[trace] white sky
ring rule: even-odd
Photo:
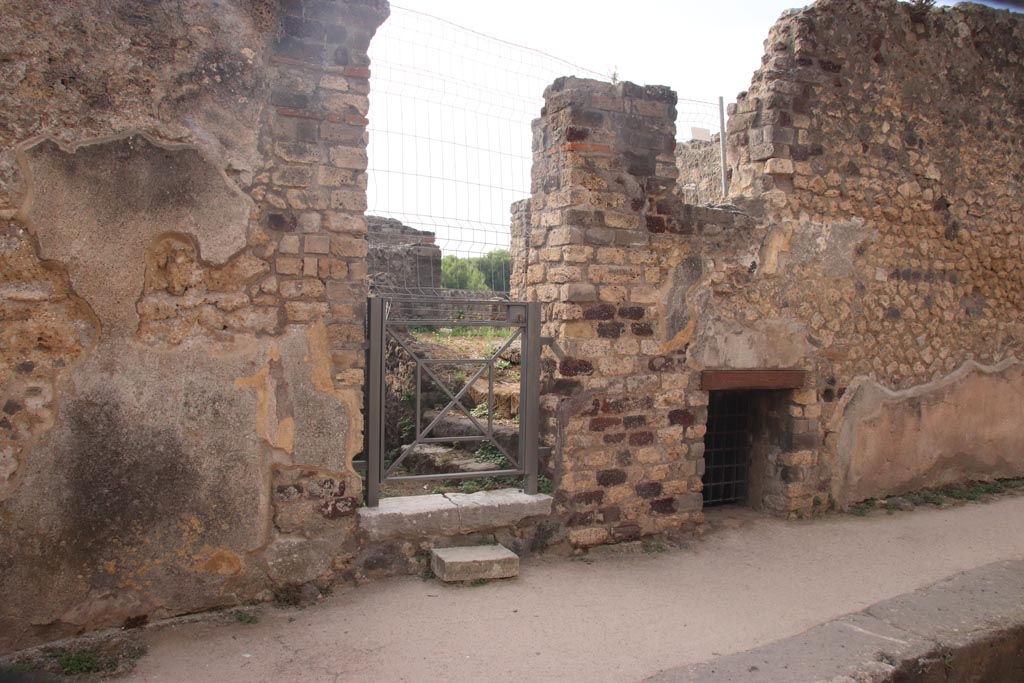
[[[630,3],[601,0],[516,0],[501,2],[482,2],[478,0],[399,0],[397,6],[430,14],[489,35],[548,53],[596,71],[609,73],[617,67],[619,78],[643,84],[672,85],[683,97],[715,101],[720,94],[730,99],[747,86],[763,55],[763,43],[768,31],[783,10],[795,6],[792,0],[720,0],[714,3],[703,0],[640,0]]]
[[[559,75],[585,75],[551,56],[609,76],[614,70],[620,80],[671,86],[678,94],[677,139],[689,139],[692,125],[718,131],[718,106],[685,101],[716,102],[721,94],[727,104],[749,86],[753,72],[759,67],[769,29],[784,10],[799,5],[790,0],[639,0],[631,4],[617,0],[516,0],[501,2],[474,0],[398,0],[371,45],[369,214],[391,215],[414,227],[434,231],[443,250],[467,257],[508,246],[509,203],[529,196],[530,121],[540,113],[542,89]],[[507,41],[551,57],[499,42]]]
[[[596,71],[609,73],[617,66],[620,79],[645,84],[671,85],[683,97],[713,101],[720,95],[729,100],[749,86],[751,76],[759,65],[768,31],[784,10],[809,4],[790,0],[637,0],[631,2],[600,0],[506,0],[502,2],[475,0],[398,0],[395,5],[435,16],[501,39],[530,47]],[[989,2],[994,6],[1010,6],[1004,2]],[[941,5],[955,4],[942,0]]]

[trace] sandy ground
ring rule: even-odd
[[[182,683],[369,681],[637,681],[665,669],[745,650],[807,630],[820,623],[961,572],[999,560],[1024,558],[1024,497],[1011,497],[985,503],[860,517],[839,514],[810,522],[784,522],[741,511],[717,514],[714,532],[682,549],[636,554],[606,554],[587,560],[551,557],[524,561],[520,578],[481,586],[447,586],[411,577],[378,581],[331,597],[306,610],[263,607],[256,624],[214,622],[173,625],[145,634],[151,650],[126,681]]]

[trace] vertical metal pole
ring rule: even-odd
[[[724,98],[720,95],[719,100],[720,128],[720,152],[721,174],[723,197],[723,202],[727,199],[729,191],[729,184],[727,174],[726,137],[725,114]]]
[[[421,400],[422,394],[422,364],[419,358],[415,359],[416,365],[415,380],[416,384],[415,397],[415,440],[421,438],[423,429],[422,408],[422,404]],[[405,443],[400,445],[404,447]]]
[[[377,507],[379,500],[379,487],[381,478],[383,450],[384,381],[384,299],[374,297],[369,300],[369,386],[367,442],[367,485],[366,506]]]
[[[487,362],[488,368],[488,385],[487,408],[487,436],[493,439],[493,415],[495,411],[494,390],[494,361],[497,355],[491,355]]]
[[[525,406],[525,414],[521,415],[522,427],[520,438],[520,451],[525,472],[525,485],[524,489],[527,494],[536,494],[538,487],[539,412],[540,370],[541,304],[537,302],[527,303],[527,322],[523,342],[522,356],[526,361],[526,375],[521,381],[525,382],[525,400],[520,407]]]

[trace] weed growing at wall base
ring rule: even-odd
[[[103,656],[90,649],[61,649],[51,651],[51,656],[57,664],[62,674],[67,675],[74,675],[94,673],[105,671],[113,671],[116,667],[116,661],[112,658]]]
[[[243,624],[253,624],[258,623],[259,620],[257,616],[251,613],[239,610],[234,612],[234,616],[236,621]]]

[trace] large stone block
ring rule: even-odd
[[[501,489],[494,491],[484,491],[472,494],[439,494],[382,499],[377,508],[361,508],[358,513],[360,528],[373,540],[401,537],[414,538],[442,537],[514,526],[525,519],[550,515],[554,499],[544,494],[529,495],[515,489]]]
[[[479,546],[442,548],[433,549],[431,555],[431,570],[441,581],[448,582],[485,580],[518,577],[519,569],[519,556],[499,544]]]
[[[483,491],[471,494],[453,493],[446,496],[459,508],[461,532],[466,533],[515,525],[528,518],[551,515],[553,500],[550,496],[542,494],[529,495],[519,490],[510,488],[491,491]]]
[[[372,540],[400,537],[444,536],[457,534],[460,530],[459,510],[445,495],[439,494],[399,497],[381,499],[377,508],[365,507],[358,511],[359,527]]]

